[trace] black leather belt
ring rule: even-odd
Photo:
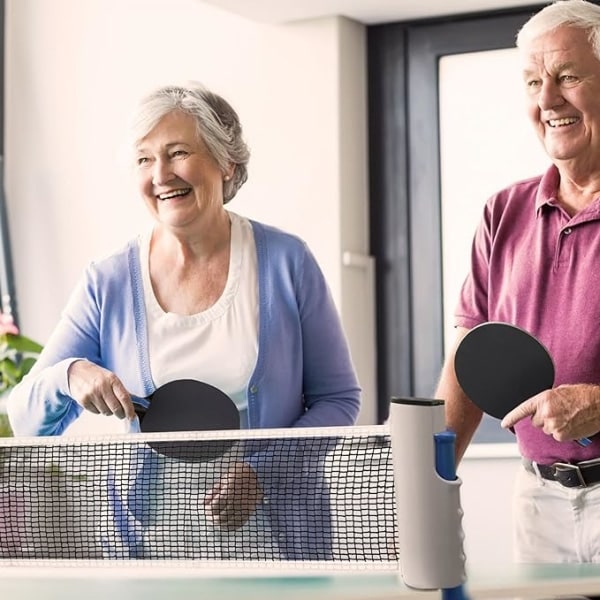
[[[557,462],[549,465],[535,463],[526,459],[523,459],[524,468],[532,473],[538,473],[543,479],[555,481],[568,488],[587,487],[600,482],[600,459],[596,459],[577,463],[577,464]]]

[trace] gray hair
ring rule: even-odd
[[[588,38],[596,57],[600,60],[600,6],[585,0],[557,0],[534,15],[528,20],[518,33],[516,42],[517,48],[522,48],[536,38],[562,26],[569,26],[583,29],[588,31]]]
[[[189,87],[165,86],[157,89],[142,99],[134,116],[131,128],[134,146],[148,134],[163,117],[175,110],[192,116],[196,122],[198,136],[205,144],[209,152],[224,173],[233,165],[235,169],[231,178],[223,183],[223,203],[229,202],[248,178],[247,165],[250,153],[242,135],[242,127],[237,113],[225,99],[200,85],[195,84]]]

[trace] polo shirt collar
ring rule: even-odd
[[[539,213],[542,206],[557,202],[557,195],[560,179],[559,171],[555,165],[551,165],[542,177],[537,191],[535,207],[536,213]]]
[[[551,165],[541,178],[540,183],[537,190],[535,206],[536,215],[540,215],[542,207],[546,206],[553,207],[557,207],[557,193],[560,181],[560,173],[555,165]],[[600,218],[600,198],[597,198],[594,203],[576,216],[575,219],[583,221],[594,220]]]

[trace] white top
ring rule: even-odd
[[[149,251],[151,232],[139,237],[140,254],[149,339],[148,343],[151,371],[156,387],[177,379],[194,379],[208,383],[220,389],[233,399],[241,413],[242,427],[246,426],[245,412],[247,408],[247,385],[256,364],[258,349],[258,286],[256,250],[252,228],[248,220],[228,210],[231,221],[231,241],[229,270],[225,289],[216,303],[208,309],[193,315],[180,315],[164,311],[158,303],[151,285],[149,269]]]

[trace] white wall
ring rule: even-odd
[[[516,448],[504,448],[503,456],[477,457],[477,452],[467,454],[461,463],[457,472],[462,482],[461,489],[461,503],[463,510],[464,547],[468,562],[474,565],[496,566],[510,563],[513,559],[512,544],[512,502],[513,482],[520,463]]]
[[[154,86],[196,79],[228,98],[240,114],[252,153],[249,181],[230,205],[231,209],[298,234],[308,242],[324,270],[347,328],[355,362],[365,394],[361,423],[375,423],[373,317],[363,312],[372,306],[373,289],[368,283],[368,273],[341,265],[345,249],[362,255],[368,252],[365,73],[365,27],[343,18],[327,18],[284,26],[261,25],[193,0],[6,0],[6,187],[20,318],[23,332],[43,342],[51,331],[70,292],[87,261],[113,251],[150,222],[119,157],[130,111],[141,95]],[[368,327],[358,331],[353,324],[361,322]],[[354,99],[344,106],[344,95]]]

